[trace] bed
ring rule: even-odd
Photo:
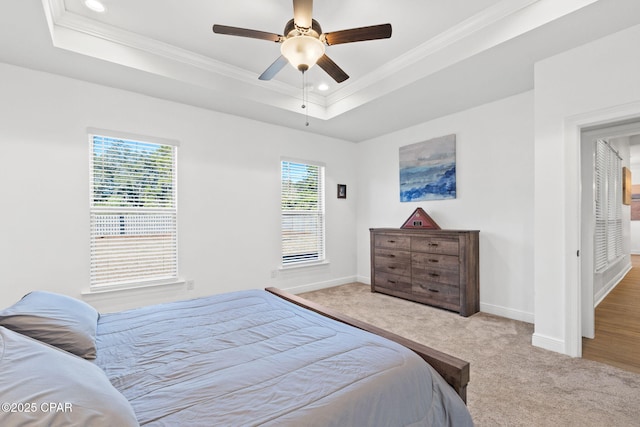
[[[266,426],[459,426],[474,425],[464,402],[469,373],[468,363],[273,288],[229,293],[100,315],[83,302],[55,294],[33,292],[0,314],[0,399],[3,403],[0,424],[8,426],[37,422],[49,425],[116,425],[173,426],[177,425]]]

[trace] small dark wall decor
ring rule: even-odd
[[[337,198],[342,199],[346,199],[347,197],[347,186],[344,184],[337,184]]]

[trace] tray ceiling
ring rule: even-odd
[[[313,14],[325,32],[389,22],[394,26],[392,38],[327,47],[327,54],[351,76],[346,82],[337,85],[317,66],[306,73],[311,105],[306,111],[301,109],[301,74],[288,65],[271,81],[261,81],[257,78],[279,55],[279,44],[266,41],[214,34],[211,29],[214,23],[280,33],[292,15],[291,0],[238,0],[231,2],[204,0],[167,1],[147,0],[103,0],[107,13],[98,14],[85,7],[83,0],[42,0],[38,8],[35,0],[5,3],[0,25],[0,60],[228,113],[357,142],[533,88],[533,64],[539,60],[640,22],[640,2],[629,0],[439,0],[424,1],[315,0]],[[28,56],[6,38],[19,41],[38,54]],[[304,127],[304,112],[310,115],[310,126]],[[317,90],[320,83],[328,84],[328,91]]]

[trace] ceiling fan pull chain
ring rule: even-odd
[[[302,103],[301,108],[304,109],[306,108],[305,101],[306,103],[305,96],[305,74],[303,70],[302,72]]]
[[[302,109],[305,109],[305,126],[309,126],[308,115],[308,109],[306,104],[308,103],[308,89],[306,83],[306,75],[304,70],[302,70]]]

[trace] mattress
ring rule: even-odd
[[[391,341],[327,318],[297,306],[261,290],[249,290],[101,315],[97,330],[97,357],[95,363],[105,371],[109,380],[129,401],[141,425],[265,426],[460,426],[473,425],[468,410],[458,395],[428,364],[411,351]]]

